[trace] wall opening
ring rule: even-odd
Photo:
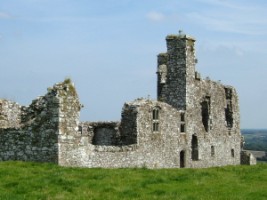
[[[206,96],[204,101],[201,103],[202,121],[203,124],[206,132],[208,132],[209,128],[209,124],[210,112],[210,97],[208,96]]]
[[[183,149],[180,153],[180,168],[184,168],[185,166],[185,152]]]
[[[192,152],[192,160],[197,161],[195,160],[199,160],[198,144],[198,140],[197,136],[193,135],[192,138],[191,144]]]
[[[180,118],[181,116],[181,122],[185,122],[185,113],[181,113]]]
[[[159,123],[157,122],[153,122],[153,132],[158,132],[159,130]]]
[[[226,101],[225,116],[226,125],[228,128],[232,128],[233,126],[233,116],[232,95],[232,89],[230,88],[225,88],[225,95]]]
[[[227,127],[232,128],[233,126],[233,118],[232,105],[229,103],[228,103],[226,108],[225,109],[225,118]]]
[[[184,133],[185,131],[185,124],[181,124],[180,127],[180,132]]]
[[[160,109],[156,108],[154,109],[153,110],[153,120],[158,120],[159,118],[159,110]]]
[[[234,149],[231,149],[231,156],[234,157],[235,157],[235,154]]]
[[[105,145],[109,146],[112,145],[116,145],[116,130],[113,128],[103,127],[99,127],[94,129],[94,135],[92,139],[92,144],[95,145]]]
[[[211,157],[214,157],[215,155],[215,147],[213,146],[211,146]]]
[[[154,108],[152,114],[153,123],[152,127],[152,131],[154,132],[158,132],[159,130],[159,117],[160,119],[159,114],[159,108]]]

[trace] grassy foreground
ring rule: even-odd
[[[0,162],[0,199],[52,199],[77,199],[82,200],[99,199],[103,200],[116,199],[166,199],[170,200],[175,199],[191,199],[189,200],[200,199],[206,200],[213,199],[230,199],[228,200],[238,199],[242,200],[249,199],[267,199],[267,164],[261,164],[254,166],[231,166],[220,168],[198,169],[162,169],[158,170],[140,169],[95,169],[73,168],[60,167],[54,164],[22,162]]]

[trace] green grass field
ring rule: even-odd
[[[230,199],[228,200],[238,199],[242,200],[249,199],[254,200],[267,199],[267,164],[261,164],[254,166],[231,166],[218,168],[200,169],[162,169],[158,170],[140,169],[96,169],[74,168],[60,167],[55,164],[23,162],[0,162],[0,200],[9,199],[49,199],[53,200],[60,199],[84,199],[88,200],[93,199],[109,200],[114,199],[166,199],[170,200],[175,199],[191,199],[189,200],[200,199],[206,200],[213,199]]]

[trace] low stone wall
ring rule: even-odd
[[[245,150],[241,151],[241,164],[246,165],[255,165],[257,163],[256,159],[251,152],[247,151],[243,151]]]

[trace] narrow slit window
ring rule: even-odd
[[[154,109],[153,112],[153,120],[158,120],[159,118],[159,110],[158,109]]]
[[[159,132],[159,107],[158,109],[157,107],[153,109],[152,118],[152,127],[153,125],[152,130],[154,132]]]
[[[235,154],[234,149],[231,149],[231,156],[234,157],[235,157]]]
[[[180,126],[180,130],[183,134],[185,131],[185,124],[181,124]]]
[[[181,113],[181,122],[185,122],[185,113]]]
[[[153,125],[153,130],[154,132],[158,132],[159,130],[159,123],[158,122],[154,122]]]
[[[215,155],[215,150],[214,146],[211,146],[211,157],[214,157]]]

